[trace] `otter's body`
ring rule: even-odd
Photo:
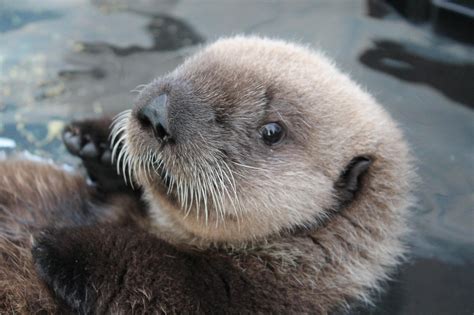
[[[33,162],[22,157],[14,160],[0,161],[0,304],[0,313],[35,314],[44,311],[51,313],[61,313],[67,309],[54,301],[47,288],[38,276],[33,263],[31,252],[34,236],[47,228],[57,228],[89,226],[101,223],[121,226],[144,225],[143,209],[134,195],[125,192],[106,194],[87,184],[86,179],[77,173],[69,173],[58,167],[44,162]]]
[[[82,178],[49,167],[23,162],[2,162],[5,169],[42,169],[26,180],[15,173],[1,173],[0,179],[15,191],[27,194],[28,198],[21,202],[9,191],[0,192],[2,214],[1,231],[4,243],[20,239],[19,247],[24,255],[17,259],[21,264],[8,264],[13,249],[6,247],[6,259],[0,265],[0,285],[13,276],[15,268],[21,268],[32,285],[25,287],[19,279],[0,306],[25,311],[34,304],[24,302],[35,296],[35,310],[57,311],[59,307],[83,313],[223,313],[274,312],[297,313],[326,313],[349,308],[353,302],[368,302],[403,256],[411,185],[413,178],[408,149],[396,125],[378,104],[319,54],[292,44],[266,39],[237,37],[218,41],[191,58],[173,72],[147,85],[141,92],[133,109],[120,115],[112,126],[111,144],[108,143],[109,120],[73,123],[64,134],[65,144],[72,153],[81,157],[89,174],[98,184],[90,188]],[[36,235],[32,252],[39,278],[34,274],[27,238]],[[39,204],[30,225],[16,219],[32,217],[30,204]],[[112,174],[116,168],[124,175],[124,180]],[[26,182],[36,183],[27,189]],[[47,177],[51,184],[43,184]]]

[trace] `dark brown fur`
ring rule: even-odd
[[[50,252],[55,254],[47,264],[53,268],[64,259],[77,259],[81,263],[56,276],[76,280],[65,290],[55,287],[55,279],[49,280],[56,292],[79,312],[84,313],[140,314],[145,313],[227,313],[284,312],[296,313],[307,312],[312,313],[317,312],[316,303],[303,294],[299,294],[294,289],[298,283],[283,281],[274,270],[258,257],[233,258],[226,253],[211,251],[196,252],[190,249],[177,248],[147,233],[131,229],[115,229],[108,226],[101,228],[81,228],[57,231],[43,236],[42,243]],[[102,241],[96,246],[89,246],[98,239]],[[93,283],[101,285],[95,288],[91,287]],[[40,264],[42,254],[37,254]],[[74,301],[82,301],[77,306]]]
[[[32,261],[31,250],[34,235],[46,227],[65,227],[91,225],[100,222],[114,222],[118,224],[138,224],[140,215],[133,195],[122,194],[118,195],[98,193],[95,187],[88,186],[83,177],[77,174],[69,174],[55,166],[44,163],[38,163],[20,159],[0,161],[0,301],[0,313],[12,313],[29,314],[44,311],[54,313],[61,310],[51,297],[45,285],[38,277]],[[125,212],[123,210],[133,210],[135,207],[137,211]]]

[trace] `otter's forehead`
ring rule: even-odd
[[[198,68],[210,63],[218,66],[221,70],[228,69],[242,74],[249,73],[257,73],[260,78],[265,80],[283,78],[290,76],[303,74],[308,75],[308,69],[321,68],[320,71],[331,71],[331,62],[320,53],[315,51],[280,40],[256,38],[252,37],[234,37],[219,40],[207,47],[190,59],[184,67],[191,67],[194,62]]]
[[[218,100],[215,104],[226,105],[235,109],[238,104],[250,104],[254,106],[259,104],[258,100],[278,100],[271,105],[285,104],[288,112],[293,114],[303,112],[307,119],[317,121],[319,126],[329,121],[320,118],[334,115],[335,111],[351,111],[350,108],[367,102],[367,99],[357,100],[366,96],[320,52],[279,40],[257,38],[253,37],[234,37],[220,40],[208,46],[190,58],[172,73],[172,77],[190,84],[205,98]],[[345,101],[352,100],[354,104]]]

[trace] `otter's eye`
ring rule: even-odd
[[[274,122],[273,123],[269,123],[263,126],[260,130],[261,135],[264,142],[268,145],[272,145],[276,144],[282,139],[284,134],[284,130],[282,126],[278,123]]]

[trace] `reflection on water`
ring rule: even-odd
[[[372,69],[386,73],[404,81],[415,83],[421,83],[426,84],[439,91],[456,102],[464,104],[474,109],[474,63],[468,63],[461,64],[436,60],[408,50],[402,44],[388,40],[374,40],[374,47],[370,47],[361,54],[359,58],[360,62]]]
[[[388,8],[388,4],[383,1],[377,0],[366,0],[366,11],[368,16],[375,18],[383,18],[388,15],[389,15],[391,11],[389,7]]]
[[[169,16],[161,15],[153,15],[142,13],[135,11],[136,13],[150,18],[150,22],[146,28],[152,37],[153,39],[153,44],[149,47],[144,47],[136,45],[125,47],[98,42],[94,43],[81,43],[83,51],[89,53],[98,53],[108,49],[118,56],[127,56],[134,53],[141,52],[163,51],[170,50],[176,50],[188,46],[197,44],[203,42],[202,37],[198,34],[186,23],[178,19]]]

